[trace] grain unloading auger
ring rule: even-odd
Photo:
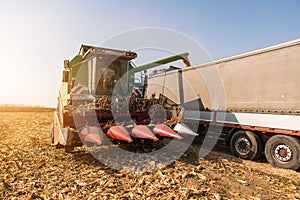
[[[178,125],[175,127],[177,132],[172,129],[176,123],[176,114],[172,113],[173,109],[168,112],[168,107],[174,102],[169,102],[162,97],[158,98],[151,97],[147,98],[144,94],[147,87],[147,76],[143,73],[148,69],[179,60],[183,60],[185,65],[189,67],[188,53],[184,53],[176,55],[139,66],[132,65],[131,60],[137,57],[137,53],[130,51],[122,51],[104,48],[82,45],[78,54],[71,60],[64,61],[64,65],[62,85],[58,99],[58,108],[54,115],[54,119],[52,135],[52,144],[55,145],[63,146],[67,149],[82,145],[82,142],[101,144],[105,135],[109,138],[128,142],[144,140],[156,141],[164,137],[182,139],[178,132],[182,133],[196,135],[186,127]],[[141,73],[141,79],[135,83],[137,73]]]

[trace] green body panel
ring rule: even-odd
[[[83,59],[81,55],[76,55],[69,63],[69,69],[70,71],[69,76],[68,89],[68,93],[71,93],[71,86],[70,88],[71,84],[72,78],[75,78],[77,76],[78,72],[81,67],[81,64],[79,63],[82,63]]]
[[[77,55],[70,61],[69,66],[70,64],[70,79],[71,77],[70,81],[73,78],[75,78],[77,74],[80,67],[80,64],[83,60],[82,56],[78,55]]]

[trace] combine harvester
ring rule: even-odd
[[[230,148],[233,154],[244,159],[256,160],[265,154],[268,162],[277,167],[292,169],[300,169],[300,81],[299,77],[300,69],[300,39],[289,42],[239,55],[196,66],[189,66],[186,53],[134,68],[129,61],[137,56],[134,52],[124,52],[92,47],[82,46],[81,51],[70,63],[66,62],[62,89],[60,94],[58,110],[55,114],[52,143],[66,146],[66,148],[81,144],[80,139],[100,144],[105,133],[109,137],[130,142],[135,138],[142,138],[154,141],[167,136],[180,139],[186,134],[197,135],[193,132],[211,134],[211,130],[217,130],[220,137]],[[113,96],[109,90],[104,93],[94,93],[95,88],[103,92],[103,78],[95,84],[96,65],[92,63],[107,54],[111,56],[112,52],[118,52],[118,67],[108,67],[112,69],[118,69],[121,74],[129,73],[123,85],[127,86],[126,92],[134,90],[134,73],[183,58],[188,67],[150,76],[143,82],[139,86],[141,97],[122,98]],[[83,102],[89,102],[93,104],[96,109],[97,117],[102,129],[97,128],[89,121],[84,124],[74,126],[75,115],[83,116],[86,122],[88,114],[78,109]],[[137,125],[116,123],[112,120],[127,114],[119,110],[112,115],[113,103],[121,100],[127,102],[130,118]],[[85,91],[82,86],[76,85],[76,80],[71,79],[76,77],[78,62],[82,69],[86,69],[85,81],[88,89]],[[157,111],[151,112],[151,107],[157,104],[167,110],[165,119],[153,117]],[[220,80],[215,83],[207,77],[209,71],[217,72]],[[214,103],[214,97],[223,98],[224,105],[220,106]],[[98,105],[99,101],[104,102],[110,102],[110,107],[104,109]],[[73,94],[74,90],[86,92],[85,94]]]
[[[70,61],[64,61],[63,79],[61,88],[58,99],[58,108],[54,115],[54,121],[52,130],[52,144],[64,147],[67,151],[71,151],[74,147],[82,145],[82,141],[87,144],[94,143],[99,145],[103,142],[104,134],[110,138],[127,142],[140,141],[140,139],[156,141],[164,137],[182,139],[179,135],[165,124],[166,120],[171,120],[172,117],[170,113],[166,116],[163,116],[164,110],[162,106],[159,107],[161,100],[153,98],[148,99],[143,98],[145,90],[145,76],[144,72],[148,69],[179,60],[183,60],[188,65],[188,53],[184,53],[176,55],[137,67],[130,61],[138,56],[135,52],[127,51],[122,51],[104,48],[82,45],[78,54]],[[140,79],[135,77],[137,73],[141,73]]]

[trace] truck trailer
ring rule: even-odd
[[[221,127],[220,131],[226,144],[230,146],[232,153],[237,156],[246,159],[254,160],[259,158],[264,154],[269,163],[277,167],[296,169],[300,167],[300,62],[300,39],[296,40],[234,56],[195,66],[152,76],[148,78],[147,96],[162,95],[169,98],[183,108],[181,116],[183,123],[196,125],[203,130],[209,126]]]
[[[235,156],[245,159],[255,160],[264,155],[273,166],[291,169],[300,169],[300,82],[299,78],[300,50],[300,39],[199,65],[191,66],[186,52],[136,67],[131,61],[137,57],[137,53],[130,51],[123,51],[91,46],[82,45],[78,54],[71,60],[65,60],[64,65],[62,85],[59,93],[57,110],[54,114],[54,121],[52,129],[52,144],[56,146],[62,146],[68,151],[83,144],[95,143],[101,145],[105,137],[130,143],[143,140],[156,141],[166,138],[181,139],[187,135],[197,136],[201,134],[208,135],[213,129],[220,135],[219,139],[224,141],[228,145]],[[144,74],[137,82],[136,74],[141,73],[148,69],[182,59],[186,67],[179,69],[172,67],[172,70],[161,70],[160,74],[148,75]]]

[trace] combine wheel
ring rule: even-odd
[[[240,131],[235,132],[232,137],[230,141],[230,145],[231,151],[234,155],[243,159],[255,160],[262,156],[263,149],[263,145],[262,141],[257,134],[256,134],[252,132],[243,130],[238,130]]]
[[[266,144],[265,150],[265,154],[266,158],[271,165],[282,168],[291,169],[297,170],[300,166],[300,145],[299,140],[293,137],[284,135],[275,135],[268,140]]]

